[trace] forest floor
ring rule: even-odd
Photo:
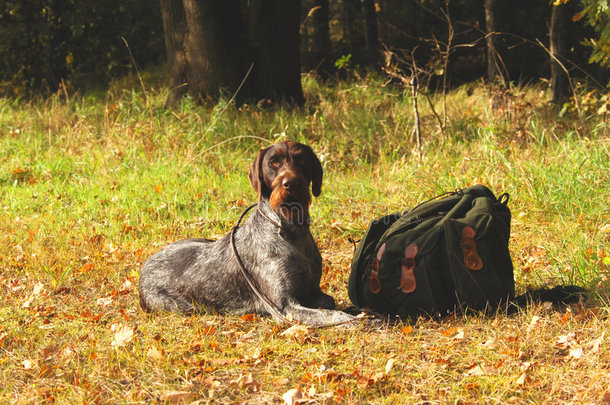
[[[62,92],[42,100],[0,100],[0,403],[145,403],[214,402],[225,403],[333,403],[597,403],[610,400],[610,281],[610,143],[606,96],[581,92],[578,103],[559,108],[549,105],[546,89],[540,85],[498,90],[477,82],[451,91],[446,98],[431,96],[438,118],[421,96],[422,149],[414,141],[412,100],[398,89],[373,80],[322,85],[306,75],[303,80],[308,105],[299,110],[248,105],[236,106],[224,100],[213,108],[200,107],[188,98],[173,112],[162,109],[167,89],[150,81],[143,89],[126,80],[99,94],[72,95]],[[572,283],[589,289],[587,301],[561,308],[537,302],[512,315],[453,315],[440,320],[421,318],[415,321],[325,329],[291,328],[258,316],[147,314],[139,308],[137,286],[141,263],[166,244],[187,237],[217,238],[229,231],[245,207],[257,199],[246,174],[259,148],[289,137],[310,144],[321,158],[325,171],[323,194],[312,205],[312,230],[324,259],[322,286],[344,308],[350,306],[346,288],[353,248],[350,238],[359,239],[372,219],[410,207],[439,193],[483,182],[497,193],[508,192],[513,216],[510,245],[518,290]]]

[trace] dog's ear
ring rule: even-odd
[[[269,148],[265,149],[261,149],[258,154],[255,160],[252,164],[249,171],[249,179],[251,184],[253,188],[258,194],[259,200],[264,197],[268,198],[270,194],[270,190],[266,184],[264,180],[264,175],[262,166],[265,154]]]
[[[316,155],[310,147],[307,147],[310,155],[310,159],[312,166],[312,180],[311,178],[312,186],[312,194],[317,198],[321,193],[322,182],[323,176],[323,169],[320,161]]]

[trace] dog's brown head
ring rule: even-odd
[[[320,195],[323,175],[323,171],[320,161],[309,146],[292,141],[283,141],[261,150],[250,168],[249,177],[251,184],[259,196],[259,200],[268,200],[272,209],[290,223],[305,222],[308,218],[308,209],[311,202],[309,187],[311,182],[311,192],[316,197]]]

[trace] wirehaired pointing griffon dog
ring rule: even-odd
[[[174,312],[191,313],[210,308],[220,312],[270,314],[277,319],[288,317],[308,325],[326,325],[350,321],[355,317],[340,311],[336,311],[334,299],[321,291],[319,286],[322,268],[321,256],[309,228],[310,183],[313,195],[317,197],[321,192],[323,170],[319,160],[310,147],[293,141],[283,141],[260,151],[250,169],[249,179],[259,198],[258,206],[234,235],[235,247],[247,271],[261,291],[279,310],[279,314],[269,310],[269,305],[250,287],[233,251],[230,233],[217,241],[202,239],[186,239],[169,245],[151,257],[142,267],[139,284],[140,302],[143,309],[150,312]]]

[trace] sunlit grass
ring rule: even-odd
[[[152,85],[145,92],[122,81],[104,94],[68,95],[61,93],[45,100],[23,101],[0,99],[0,362],[0,402],[148,402],[170,400],[174,390],[193,400],[228,402],[282,402],[282,394],[295,387],[313,401],[412,403],[421,402],[598,402],[610,383],[605,368],[610,355],[605,336],[608,326],[608,242],[610,238],[610,150],[607,116],[563,114],[547,104],[543,87],[514,88],[500,96],[479,82],[448,93],[447,127],[442,129],[425,101],[421,101],[423,144],[421,160],[412,137],[412,101],[399,90],[375,80],[321,84],[306,75],[303,81],[308,104],[295,112],[281,106],[230,105],[225,99],[213,108],[200,107],[187,98],[176,111],[163,110],[166,89]],[[325,173],[323,192],[312,207],[312,230],[324,258],[323,288],[337,298],[342,309],[349,305],[346,288],[353,246],[349,239],[360,239],[370,220],[394,211],[401,211],[442,192],[481,181],[498,193],[508,192],[513,214],[511,248],[518,290],[561,283],[582,285],[592,292],[587,305],[557,311],[539,303],[515,315],[453,317],[440,321],[425,320],[379,328],[329,329],[288,336],[281,334],[286,328],[266,319],[210,315],[186,318],[171,314],[148,316],[138,308],[137,275],[144,260],[168,242],[187,237],[218,237],[229,230],[246,206],[257,198],[246,177],[257,150],[288,137],[310,143],[323,162]],[[133,339],[124,346],[112,347],[114,323],[133,329]],[[439,95],[431,97],[441,115]],[[492,110],[490,99],[500,97]]]

